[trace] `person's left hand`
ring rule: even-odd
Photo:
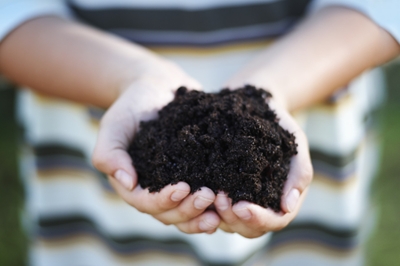
[[[292,157],[288,177],[283,190],[283,195],[281,199],[281,210],[278,214],[271,209],[262,207],[259,205],[245,201],[241,201],[232,206],[232,201],[225,193],[221,192],[218,194],[214,203],[215,208],[221,219],[219,228],[227,232],[235,232],[245,237],[250,238],[258,237],[268,232],[280,230],[287,226],[296,216],[306,195],[307,189],[311,182],[313,174],[313,170],[309,153],[308,143],[305,135],[302,130],[286,109],[283,101],[283,97],[275,92],[273,92],[273,98],[269,100],[270,107],[275,110],[279,119],[279,123],[282,127],[295,135],[298,154]]]

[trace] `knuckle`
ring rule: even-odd
[[[259,219],[255,219],[252,223],[251,227],[256,231],[265,231],[266,225],[264,222]]]
[[[168,197],[169,195],[160,194],[158,201],[157,199],[157,204],[160,209],[166,210],[172,207],[171,205],[171,201],[169,197]]]
[[[105,156],[104,156],[100,153],[95,150],[95,151],[92,156],[92,163],[95,168],[99,170],[103,169],[105,164],[107,160],[106,160]]]
[[[192,217],[193,215],[189,212],[185,210],[178,209],[178,214],[180,218],[180,220],[184,221],[188,221],[188,220],[192,219]]]
[[[231,226],[229,226],[225,223],[221,223],[219,227],[219,229],[220,229],[225,232],[230,233],[234,233],[234,231],[229,227]]]
[[[231,216],[233,217],[229,217],[225,219],[226,223],[232,226],[234,226],[241,222],[241,220],[236,216]]]
[[[98,152],[94,151],[96,152],[92,155],[92,163],[95,168],[100,171],[110,175],[114,174],[112,165],[116,164],[115,163],[115,158],[108,156],[104,153],[102,152]]]
[[[176,226],[178,229],[179,230],[184,233],[188,234],[192,234],[195,232],[190,231],[188,227],[186,226],[184,226],[180,224],[176,225]]]

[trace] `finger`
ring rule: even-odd
[[[148,189],[144,189],[140,186],[136,186],[134,190],[130,191],[125,188],[117,181],[111,177],[109,179],[111,184],[119,195],[129,204],[134,207],[141,212],[149,214],[154,215],[167,211],[174,208],[180,204],[182,200],[188,196],[190,192],[190,188],[188,184],[184,182],[180,182],[174,185],[169,185],[163,188],[160,192],[156,192],[150,193]]]
[[[275,212],[269,208],[265,208],[255,204],[245,201],[241,201],[236,204],[232,208],[234,213],[240,218],[242,222],[255,229],[274,228],[278,226],[277,219],[281,218],[284,214]]]
[[[235,232],[231,227],[231,226],[226,223],[222,220],[221,219],[220,225],[217,227],[220,229],[224,231],[224,232],[231,233],[235,233]]]
[[[217,211],[220,216],[222,221],[220,225],[221,229],[227,232],[235,232],[245,237],[252,238],[260,236],[269,231],[273,231],[278,230],[287,225],[290,220],[294,217],[294,213],[290,218],[289,215],[285,216],[281,213],[277,213],[271,210],[249,202],[241,201],[233,206],[226,207],[226,203],[231,203],[230,199],[226,198],[226,194],[219,192],[214,203]]]
[[[259,236],[267,232],[272,231],[277,231],[282,229],[288,225],[296,216],[300,208],[301,204],[304,200],[307,190],[305,189],[299,200],[299,203],[294,211],[290,213],[276,212],[269,208],[265,208],[256,204],[244,201],[239,202],[233,206],[233,212],[240,218],[241,222],[244,226],[239,228],[241,230],[234,230],[242,235],[250,238]]]
[[[298,209],[296,211],[289,214],[284,214],[283,212],[277,213],[271,209],[262,207],[258,205],[244,201],[236,203],[232,208],[232,214],[230,214],[231,218],[234,222],[228,223],[224,220],[224,216],[220,214],[222,221],[219,228],[227,232],[235,232],[245,237],[249,238],[253,238],[258,237],[268,232],[273,231],[277,231],[287,226],[290,221],[296,216]]]
[[[181,231],[188,234],[200,233],[204,233],[205,232],[210,233],[215,232],[220,222],[220,219],[218,215],[213,211],[207,211],[202,214],[191,220],[186,222],[176,224],[176,227]]]
[[[258,237],[268,232],[273,231],[279,230],[286,226],[289,223],[290,219],[289,217],[285,217],[282,213],[275,213],[272,209],[264,208],[258,205],[244,201],[241,201],[233,206],[233,212],[238,216],[240,220],[234,228],[231,229],[243,236],[249,238],[253,238]]]
[[[238,216],[232,211],[232,199],[229,198],[227,194],[223,192],[219,192],[215,200],[214,204],[218,214],[223,222],[231,226],[238,222],[239,220]]]
[[[212,190],[206,187],[202,187],[199,191],[187,197],[182,201],[178,207],[165,212],[159,214],[154,217],[159,220],[166,224],[175,224],[188,221],[199,215],[204,212],[205,209],[213,203],[215,199],[215,195]]]

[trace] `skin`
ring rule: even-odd
[[[329,7],[310,16],[291,32],[266,49],[225,84],[233,89],[246,83],[269,89],[275,95],[271,104],[278,114],[282,126],[296,135],[299,152],[292,160],[290,171],[282,199],[282,212],[276,213],[251,203],[241,201],[232,207],[228,198],[222,192],[216,196],[206,187],[190,196],[188,185],[183,182],[163,188],[159,193],[150,193],[137,185],[137,176],[126,150],[138,126],[139,121],[155,118],[157,111],[171,101],[175,89],[182,85],[192,89],[201,89],[201,85],[173,63],[167,61],[144,48],[86,26],[54,17],[43,17],[28,21],[9,34],[0,44],[0,72],[10,79],[45,94],[103,107],[110,107],[102,119],[97,142],[92,159],[95,167],[109,176],[110,183],[123,199],[138,210],[149,214],[165,224],[173,224],[184,233],[212,233],[219,228],[228,232],[235,232],[250,238],[283,228],[296,216],[312,179],[312,170],[306,137],[288,112],[306,107],[322,100],[366,70],[389,60],[399,54],[400,46],[389,34],[360,13],[341,7]],[[214,202],[215,211],[206,210]]]

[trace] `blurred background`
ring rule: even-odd
[[[400,61],[398,60],[384,67],[387,82],[388,98],[382,109],[382,132],[381,130],[383,144],[380,170],[372,188],[371,195],[377,206],[378,212],[378,218],[376,222],[376,228],[368,243],[366,257],[367,265],[399,265],[400,261],[400,142]],[[28,241],[20,228],[20,217],[23,204],[23,190],[18,177],[17,161],[19,130],[15,120],[14,104],[16,95],[15,91],[0,79],[0,211],[0,266],[9,266],[25,265]]]

